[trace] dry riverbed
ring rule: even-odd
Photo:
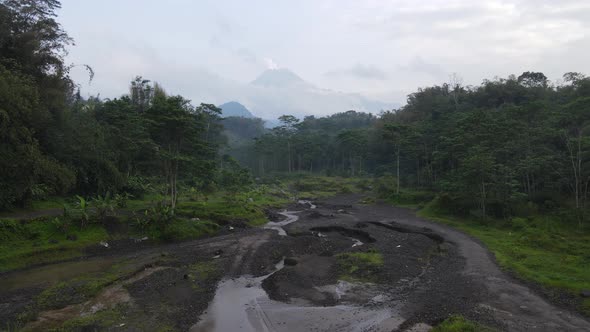
[[[458,314],[500,330],[519,331],[590,331],[590,323],[582,318],[553,306],[500,271],[485,248],[462,233],[418,218],[411,211],[382,205],[360,205],[358,195],[345,195],[317,202],[301,201],[285,210],[269,214],[270,222],[263,228],[233,229],[228,234],[208,239],[158,247],[130,249],[117,252],[110,248],[94,248],[92,258],[43,266],[0,275],[0,329],[41,331],[61,327],[67,330],[164,331],[424,331],[453,314]]]

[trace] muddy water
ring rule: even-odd
[[[303,205],[309,205],[310,209],[315,209],[317,206],[312,203],[311,201],[307,200],[298,200],[298,204]]]
[[[303,211],[292,211],[284,210],[284,211],[277,213],[285,217],[285,219],[281,221],[277,222],[269,222],[263,227],[266,229],[272,229],[277,231],[280,236],[287,236],[286,232],[283,227],[296,221],[300,218],[296,215]],[[311,209],[315,209],[317,207],[311,201],[305,200],[299,200],[297,203],[300,205],[307,206]]]
[[[282,212],[277,213],[285,217],[285,219],[281,221],[277,222],[269,222],[263,227],[266,229],[272,229],[277,231],[279,235],[283,236],[287,236],[286,232],[283,227],[296,221],[300,218],[296,215],[302,211],[288,211],[286,210]]]
[[[190,332],[261,331],[334,331],[340,330],[353,331],[390,331],[398,327],[404,321],[392,308],[380,304],[381,300],[380,295],[370,294],[369,306],[364,307],[345,303],[330,307],[323,307],[315,306],[303,300],[293,299],[292,303],[285,303],[271,300],[262,288],[262,282],[272,274],[259,277],[253,277],[245,276],[220,282],[213,300],[196,325],[191,328]],[[358,287],[353,284],[340,282],[336,285],[322,287],[324,291],[336,294],[339,299],[344,299],[348,296],[356,298],[355,290],[366,289],[365,284]],[[275,272],[283,268],[284,263],[277,264]]]

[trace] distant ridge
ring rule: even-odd
[[[231,101],[218,106],[221,108],[223,117],[235,117],[254,118],[254,115],[244,106],[238,102],[232,101]]]

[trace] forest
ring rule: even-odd
[[[75,42],[57,21],[58,0],[1,0],[0,5],[0,259],[0,272],[80,257],[87,246],[118,238],[120,228],[137,242],[153,238],[158,244],[201,238],[230,230],[264,225],[271,210],[304,199],[314,200],[338,194],[364,193],[362,204],[384,203],[419,210],[418,215],[458,228],[483,241],[504,269],[546,288],[545,295],[559,302],[564,291],[575,301],[576,310],[590,314],[590,301],[581,295],[590,285],[588,277],[588,240],[590,223],[590,76],[570,71],[557,81],[551,81],[541,72],[528,71],[503,78],[488,78],[478,85],[465,85],[457,74],[443,84],[420,88],[408,96],[404,106],[374,114],[350,109],[324,117],[280,115],[280,126],[268,129],[260,118],[222,117],[221,108],[206,101],[192,101],[137,73],[118,98],[83,97],[79,84],[69,76],[74,68],[86,70],[91,83],[95,74],[91,64],[71,64],[66,61],[67,51]],[[113,238],[113,224],[119,225]]]
[[[134,194],[151,177],[165,180],[172,207],[176,202],[179,183],[204,190],[229,179],[220,179],[223,160],[232,160],[231,155],[258,176],[280,172],[306,172],[325,175],[381,177],[395,188],[394,195],[409,190],[438,193],[445,206],[455,213],[504,218],[529,210],[542,211],[563,207],[571,209],[577,222],[583,223],[590,181],[590,79],[580,73],[565,73],[561,82],[552,83],[543,73],[525,72],[518,76],[485,80],[480,86],[463,86],[457,77],[451,83],[420,89],[409,96],[405,106],[376,115],[350,111],[319,118],[308,116],[301,120],[289,115],[280,116],[281,126],[266,131],[261,120],[235,117],[222,120],[217,106],[204,103],[194,106],[182,96],[169,95],[162,87],[138,76],[130,84],[129,91],[116,99],[81,98],[77,85],[67,75],[74,65],[64,64],[65,48],[73,42],[53,18],[57,2],[39,2],[35,11],[17,1],[7,1],[2,7],[1,65],[2,145],[0,207],[4,209],[16,206],[25,207],[32,201],[56,195],[76,194],[88,196],[124,193]],[[94,75],[90,66],[80,65],[89,68],[89,80]]]
[[[582,225],[585,219],[590,172],[590,79],[579,73],[565,73],[561,82],[551,83],[543,73],[525,72],[520,75],[486,80],[480,86],[464,86],[456,82],[421,89],[408,96],[407,104],[402,109],[385,111],[378,115],[350,111],[319,118],[307,116],[302,120],[286,115],[280,118],[282,125],[266,133],[259,124],[258,134],[252,134],[250,127],[240,125],[242,137],[251,139],[251,144],[236,147],[231,153],[260,176],[270,172],[309,172],[328,175],[380,177],[391,186],[391,194],[401,195],[405,191],[424,191],[438,194],[440,202],[449,212],[486,218],[501,218],[565,208],[571,211],[571,221]],[[252,122],[251,127],[256,126],[256,120],[242,119],[228,119],[224,121]]]

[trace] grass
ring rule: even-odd
[[[433,193],[428,191],[402,190],[399,195],[394,194],[386,198],[387,202],[396,206],[409,208],[414,209],[421,209],[436,196]]]
[[[145,217],[144,211],[148,209],[148,217],[152,217],[153,213],[150,208],[166,197],[155,193],[148,194],[140,199],[127,200],[127,206],[118,212],[137,212],[136,216],[127,217],[123,215],[119,217],[121,223],[130,225],[124,234],[109,234],[101,223],[92,223],[82,230],[74,221],[67,228],[48,217],[22,221],[0,217],[0,273],[33,265],[70,259],[82,256],[84,248],[101,242],[120,238],[148,236],[151,240],[162,240],[167,242],[182,241],[213,235],[226,225],[236,222],[251,226],[263,225],[268,221],[265,213],[265,209],[283,206],[292,201],[292,197],[285,186],[275,185],[258,185],[239,193],[216,192],[207,196],[200,195],[196,198],[187,191],[180,197],[175,216],[164,229],[148,225],[144,230],[136,225],[137,219]],[[53,198],[45,202],[34,203],[35,208],[63,207],[66,198]]]
[[[0,218],[13,215],[16,213],[32,212],[45,210],[52,209],[59,209],[63,208],[63,205],[67,203],[68,199],[64,197],[51,197],[44,200],[36,200],[32,201],[29,207],[25,208],[13,208],[8,211],[0,211]]]
[[[127,310],[126,305],[119,305],[112,309],[102,310],[90,315],[86,315],[69,320],[60,328],[55,331],[92,331],[103,330],[118,326],[126,321],[125,313]]]
[[[242,221],[252,226],[258,226],[264,224],[268,221],[265,213],[265,209],[283,206],[291,201],[291,197],[282,187],[276,186],[259,185],[248,191],[232,194],[222,192],[218,192],[207,196],[206,199],[194,200],[187,198],[177,204],[177,214],[189,217],[195,217],[212,221],[222,225],[230,223],[234,221]]]
[[[461,316],[456,315],[452,316],[433,328],[430,332],[491,332],[495,331],[495,330],[478,324],[474,322],[468,320]]]
[[[40,219],[28,221],[0,220],[0,272],[2,272],[40,263],[63,260],[80,256],[84,247],[95,244],[108,238],[107,232],[100,225],[93,225],[81,230],[77,227],[73,227],[68,231],[68,235],[75,236],[76,241],[68,240],[66,234],[58,230],[51,219]]]
[[[332,177],[312,175],[308,173],[297,173],[294,175],[285,175],[286,177],[283,181],[291,190],[295,192],[297,197],[314,199],[330,197],[336,195],[370,190],[369,180],[371,179],[357,178]]]
[[[438,211],[431,204],[418,213],[423,217],[455,227],[481,240],[495,256],[498,262],[502,267],[511,271],[524,280],[529,280],[544,286],[549,292],[549,296],[565,291],[577,297],[582,289],[590,289],[590,234],[580,232],[570,225],[564,224],[554,217],[548,216],[539,216],[527,219],[521,218],[515,218],[508,222],[500,220],[492,220],[485,223],[475,220],[448,216]],[[581,306],[583,312],[590,315],[590,300],[586,299]]]
[[[367,252],[359,252],[338,254],[337,256],[340,275],[340,279],[352,281],[362,281],[371,282],[377,280],[376,275],[384,264],[382,255],[376,251],[372,250]]]
[[[192,289],[199,291],[204,291],[204,287],[211,284],[215,284],[215,281],[222,276],[222,271],[216,263],[212,261],[206,261],[202,262],[199,262],[188,266],[188,276],[192,283]]]

